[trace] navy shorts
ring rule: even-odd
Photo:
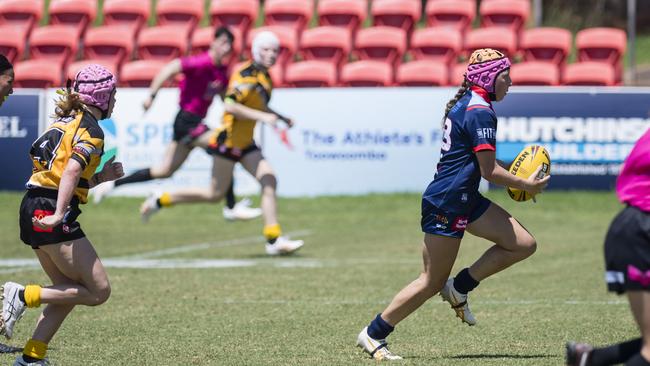
[[[430,234],[458,238],[462,238],[468,224],[476,220],[485,213],[492,202],[480,194],[465,212],[456,212],[440,208],[432,204],[426,199],[422,199],[421,227],[423,232]]]
[[[610,225],[606,236],[604,248],[605,256],[606,280],[609,291],[621,294],[629,290],[637,290],[650,291],[650,213],[641,210],[633,206],[628,206],[615,217]]]

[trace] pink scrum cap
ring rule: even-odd
[[[103,111],[107,111],[112,93],[116,86],[116,81],[114,76],[109,70],[102,66],[97,64],[91,64],[86,66],[78,72],[73,83],[74,90],[80,97],[83,103],[94,106]]]
[[[498,75],[503,71],[507,69],[511,66],[510,60],[501,52],[493,49],[485,48],[481,49],[475,50],[470,57],[466,75],[467,80],[483,88],[489,93],[495,93],[495,81]]]

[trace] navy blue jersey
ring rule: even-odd
[[[440,159],[434,179],[429,185],[424,193],[423,198],[436,207],[453,212],[463,213],[472,209],[480,197],[478,190],[481,177],[479,164],[475,153],[484,150],[496,151],[496,139],[497,119],[486,92],[479,88],[474,87],[462,96],[450,111],[445,121]]]

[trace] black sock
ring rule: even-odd
[[[629,359],[636,354],[640,352],[642,345],[642,338],[635,339],[601,348],[595,348],[590,354],[590,360],[589,364],[593,366],[600,366],[618,364],[626,362]]]
[[[234,182],[231,182],[231,183],[227,192],[226,193],[226,204],[229,209],[233,209],[234,208],[236,203],[236,199],[234,193]]]
[[[25,303],[24,292],[26,290],[22,289],[24,290],[19,290],[18,295],[19,299],[24,303]]]
[[[125,184],[148,181],[153,179],[149,168],[145,168],[147,169],[142,169],[135,172],[130,175],[115,181],[115,187]]]
[[[381,340],[385,339],[395,328],[381,318],[381,314],[378,314],[374,320],[369,324],[367,332],[370,337],[374,339]]]
[[[644,358],[641,354],[642,353],[638,353],[638,354],[629,359],[625,364],[625,366],[650,366],[650,362]]]
[[[454,279],[454,288],[462,294],[466,294],[471,291],[479,285],[479,281],[477,281],[470,275],[468,267],[458,273]]]

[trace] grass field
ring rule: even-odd
[[[307,243],[299,255],[289,258],[264,258],[260,222],[227,223],[220,217],[221,206],[201,205],[178,207],[161,212],[147,225],[140,224],[137,212],[140,199],[110,198],[99,206],[86,205],[80,221],[107,265],[113,288],[112,298],[99,308],[79,307],[73,312],[51,344],[50,359],[58,365],[374,365],[355,345],[357,332],[406,284],[420,272],[419,196],[403,194],[280,200],[281,219],[286,232],[301,232]],[[602,240],[610,220],[620,208],[612,193],[545,193],[536,204],[512,202],[500,189],[487,195],[513,213],[538,239],[539,249],[532,258],[484,282],[471,296],[471,305],[479,324],[471,328],[463,325],[437,296],[400,324],[390,338],[392,350],[405,358],[403,365],[562,365],[564,341],[575,339],[603,344],[638,335],[624,298],[606,294],[603,279]],[[8,258],[35,258],[30,249],[18,240],[17,215],[21,194],[0,193],[0,246],[2,250],[0,281],[48,283],[40,268],[8,267]],[[468,235],[463,243],[455,271],[471,263],[489,244]],[[16,328],[12,345],[21,346],[31,334],[38,311],[28,311]],[[11,364],[15,355],[0,355],[0,364]],[[187,268],[193,266],[211,267],[230,264],[229,268]]]

